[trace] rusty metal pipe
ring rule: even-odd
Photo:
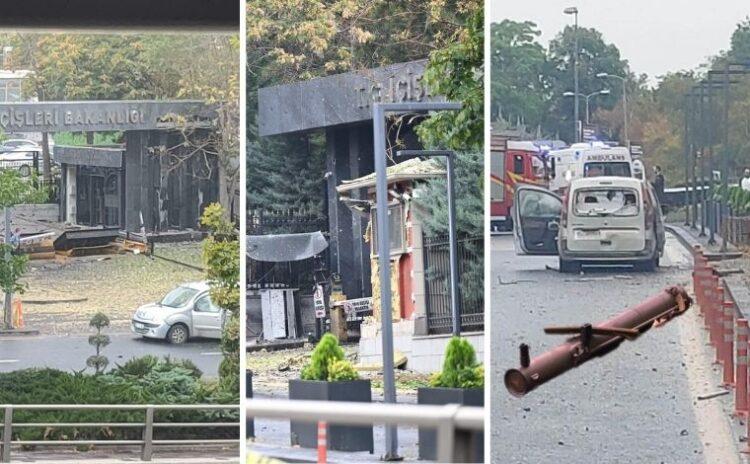
[[[575,329],[579,333],[562,344],[528,361],[528,348],[522,350],[526,357],[520,368],[506,370],[505,385],[509,392],[515,396],[521,397],[539,386],[571,369],[580,365],[593,357],[602,356],[613,350],[627,338],[624,334],[634,330],[640,335],[655,325],[660,325],[685,312],[693,302],[682,286],[673,286],[666,289],[642,302],[595,326],[588,324]],[[554,328],[550,331],[557,333],[572,333],[568,329]],[[620,332],[624,335],[614,335]]]

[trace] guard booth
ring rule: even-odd
[[[139,231],[143,228],[150,233],[195,228],[206,205],[220,200],[220,164],[209,146],[201,154],[190,156],[197,149],[185,143],[188,132],[191,140],[209,141],[214,131],[215,109],[199,101],[184,100],[180,101],[105,101],[13,103],[0,104],[0,126],[5,132],[19,133],[94,132],[117,131],[122,133],[120,144],[105,146],[55,146],[53,161],[61,166],[61,179],[59,201],[61,222],[85,226],[116,227],[129,231]]]

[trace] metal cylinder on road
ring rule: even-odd
[[[561,334],[581,332],[559,346],[530,360],[528,354],[528,346],[521,345],[521,367],[517,369],[509,369],[505,375],[505,385],[509,392],[515,396],[523,396],[537,387],[596,356],[603,356],[614,349],[627,338],[633,339],[645,332],[655,325],[660,325],[685,312],[693,302],[685,290],[679,286],[673,286],[665,289],[637,305],[624,311],[600,324],[593,326],[589,324],[576,328],[548,328],[544,332]]]

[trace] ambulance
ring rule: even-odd
[[[561,193],[565,191],[574,179],[589,177],[609,176],[620,177],[633,177],[633,159],[627,147],[610,146],[602,142],[575,143],[571,147],[559,150],[551,151],[548,158],[550,176],[549,187],[551,191]]]

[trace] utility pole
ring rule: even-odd
[[[570,15],[574,15],[574,51],[572,59],[573,60],[574,80],[574,92],[577,96],[579,93],[578,70],[578,11],[577,7],[569,7],[564,9],[564,13]],[[580,142],[579,117],[579,105],[578,98],[574,98],[574,132],[575,136],[574,139],[576,143]]]

